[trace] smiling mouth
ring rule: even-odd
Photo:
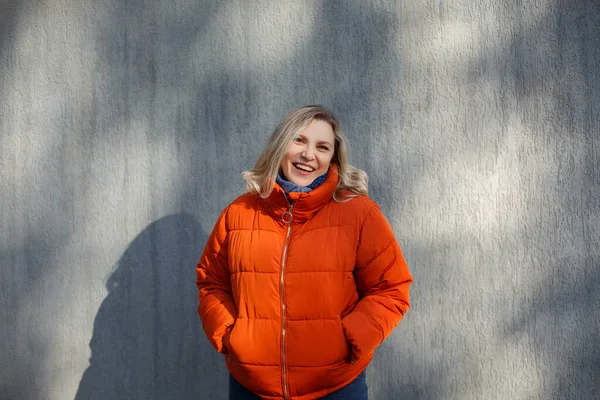
[[[315,168],[313,168],[307,165],[299,163],[292,163],[292,165],[301,171],[306,172],[314,172],[315,170]]]

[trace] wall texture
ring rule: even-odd
[[[372,399],[600,399],[600,128],[600,3],[595,0],[284,1],[100,0],[0,1],[0,398],[4,400],[39,399],[226,399],[228,379],[221,358],[210,348],[196,315],[195,264],[219,211],[245,189],[238,174],[251,166],[278,120],[294,106],[319,102],[336,111],[352,144],[352,162],[371,174],[371,193],[391,222],[415,276],[411,311],[378,352],[367,374]]]

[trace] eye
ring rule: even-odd
[[[321,150],[325,151],[329,151],[329,147],[325,145],[320,145],[317,147]]]
[[[298,136],[299,137],[295,137],[293,140],[294,143],[302,143],[304,142],[302,138]]]

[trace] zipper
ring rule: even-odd
[[[288,400],[289,398],[287,376],[286,346],[285,345],[287,323],[285,304],[285,294],[284,283],[285,265],[292,223],[293,215],[292,216],[293,203],[290,203],[286,196],[290,208],[282,215],[282,219],[287,225],[286,237],[285,238],[281,263],[280,287],[281,309],[282,328],[281,333],[281,352],[282,374],[282,383],[284,399]]]

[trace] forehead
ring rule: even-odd
[[[321,141],[328,142],[334,144],[335,137],[332,126],[328,122],[321,120],[313,119],[305,129],[300,132],[301,135],[305,136],[310,139],[316,141]]]

